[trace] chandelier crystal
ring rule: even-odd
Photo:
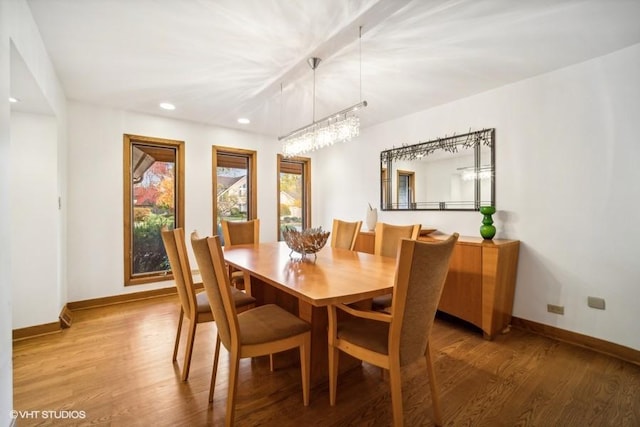
[[[355,111],[367,105],[366,100],[349,108],[334,114],[321,120],[316,121],[309,125],[294,131],[278,139],[284,143],[282,149],[285,156],[290,157],[317,150],[334,144],[338,142],[346,142],[359,135],[360,122],[359,118],[355,115]]]

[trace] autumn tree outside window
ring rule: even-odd
[[[160,232],[162,228],[184,227],[184,142],[125,134],[124,139],[124,244],[125,284],[130,285],[172,279],[169,263],[163,245]]]

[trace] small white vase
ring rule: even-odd
[[[377,210],[378,209],[375,208],[371,209],[367,209],[366,218],[366,225],[369,231],[374,231],[377,221]]]

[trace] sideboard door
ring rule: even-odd
[[[481,328],[482,322],[482,247],[478,245],[471,245],[458,242],[455,247],[451,258],[449,270],[438,308],[441,311],[460,318]]]

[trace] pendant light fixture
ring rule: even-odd
[[[282,150],[285,157],[290,157],[313,151],[340,142],[348,141],[359,135],[360,120],[354,112],[367,106],[367,101],[362,100],[362,76],[361,41],[362,27],[359,27],[360,53],[360,102],[350,107],[318,120],[315,119],[315,71],[322,59],[315,57],[311,57],[307,61],[313,72],[313,112],[312,123],[278,138],[283,144]]]

